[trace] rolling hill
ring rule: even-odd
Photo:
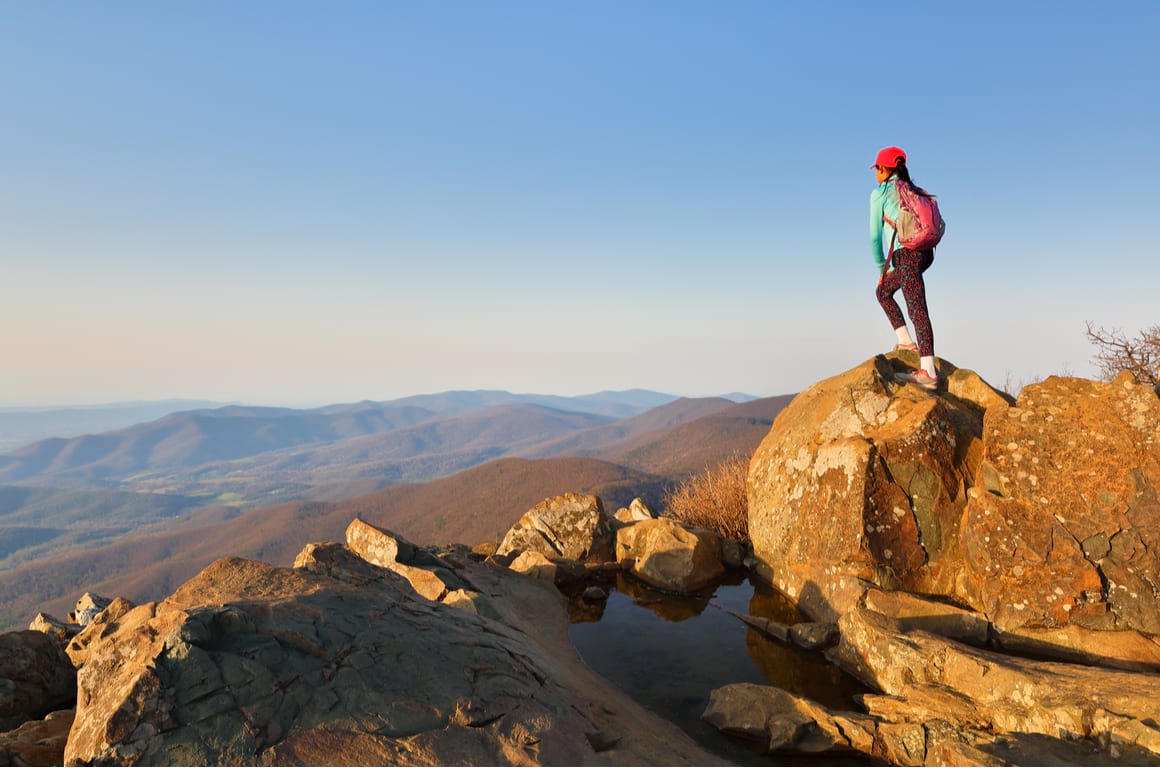
[[[293,446],[325,443],[413,425],[438,417],[434,412],[408,406],[386,409],[369,405],[363,408],[335,413],[304,412],[287,409],[230,407],[176,413],[151,422],[100,434],[44,440],[0,456],[0,482],[49,481],[56,485],[85,486],[111,484],[140,472],[158,468],[189,468],[213,461],[232,460]]]
[[[733,405],[700,418],[642,438],[628,439],[608,446],[593,456],[664,477],[682,477],[701,471],[732,455],[749,456],[768,433],[774,418],[792,399],[793,395],[782,395]]]
[[[647,440],[671,428],[736,405],[731,401],[720,398],[680,398],[636,416],[561,437],[521,451],[519,455],[530,458],[541,458],[555,456],[592,456],[607,450],[609,446],[632,440]]]
[[[201,505],[197,500],[179,496],[94,490],[77,491],[0,486],[0,572],[60,551],[104,544],[132,531],[171,521]]]
[[[537,444],[569,433],[608,423],[611,417],[561,411],[530,404],[510,404],[451,414],[436,414],[411,424],[351,437],[250,454],[236,458],[194,464],[157,460],[144,467],[104,479],[137,490],[199,496],[206,500],[249,504],[301,497],[317,486],[334,486],[370,476],[382,483],[414,482],[446,476],[508,454],[525,445]]]
[[[599,460],[578,458],[541,460],[501,459],[447,478],[421,484],[396,486],[364,496],[337,502],[297,502],[239,512],[220,508],[204,510],[187,518],[179,529],[123,537],[115,543],[41,560],[0,575],[0,630],[24,627],[39,610],[63,617],[80,594],[88,590],[111,596],[125,596],[137,602],[161,598],[217,558],[236,555],[288,566],[305,543],[341,539],[346,526],[355,516],[395,531],[420,544],[474,543],[496,539],[528,509],[545,498],[569,491],[598,494],[612,510],[639,495],[657,503],[666,480]]]
[[[351,447],[351,452],[365,451],[368,462],[381,464],[427,457],[415,466],[394,472],[396,480],[424,479],[447,474],[506,453],[526,444],[546,441],[570,432],[636,415],[657,403],[670,402],[674,397],[638,389],[570,398],[538,395],[514,395],[504,392],[451,392],[376,403],[370,401],[305,410],[235,406],[177,412],[147,423],[101,433],[43,440],[0,455],[0,482],[69,487],[94,487],[189,491],[180,475],[205,466],[204,475],[215,480],[247,467],[246,462],[264,454],[287,453],[252,462],[245,486],[269,463],[276,472],[297,466],[312,469],[337,463],[346,449],[334,451],[335,460],[311,458],[311,450],[363,437],[398,432],[398,436]],[[318,483],[312,479],[283,479],[284,486],[299,488]],[[554,426],[546,427],[548,412],[572,414],[571,422],[557,415]],[[406,429],[437,422],[441,425],[425,431]],[[460,454],[445,462],[436,458],[441,453]],[[463,431],[479,433],[464,438]]]

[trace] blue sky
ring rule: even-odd
[[[949,231],[926,278],[937,354],[1002,386],[1062,372],[1094,376],[1085,320],[1133,334],[1155,323],[1160,262],[1155,236],[1160,122],[1160,3],[1085,3],[820,3],[596,1],[581,3],[485,2],[6,3],[0,6],[0,259],[0,404],[58,404],[183,397],[281,404],[340,402],[464,388],[569,394],[642,387],[686,395],[791,393],[890,348],[895,338],[873,295],[876,277],[866,234],[871,161],[880,146],[902,145],[916,181],[939,195]]]

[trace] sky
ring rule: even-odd
[[[913,3],[632,0],[569,2],[206,2],[0,3],[0,405],[27,406],[195,397],[267,405],[316,405],[460,389],[490,389],[568,395],[642,387],[679,395],[790,394],[890,349],[896,339],[877,301],[867,222],[873,158],[883,145],[905,148],[914,181],[938,195],[948,232],[925,279],[938,356],[1008,389],[1054,374],[1096,376],[1085,322],[1134,334],[1157,323],[1160,254],[1154,232],[1160,177],[1160,2],[1032,2]]]

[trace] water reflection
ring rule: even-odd
[[[747,763],[759,759],[699,719],[713,689],[731,683],[746,682],[775,685],[834,709],[854,709],[853,696],[866,689],[825,660],[823,656],[769,639],[728,612],[747,613],[790,625],[803,620],[792,603],[764,583],[752,581],[744,570],[729,572],[720,583],[695,595],[676,596],[656,590],[620,572],[601,585],[609,592],[605,601],[586,601],[578,595],[570,599],[571,640],[587,664],[645,706],[680,726],[705,746],[730,759]]]

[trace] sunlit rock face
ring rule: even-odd
[[[1125,374],[1110,383],[1057,377],[1026,387],[1015,403],[970,372],[940,360],[942,387],[934,394],[895,381],[894,373],[906,367],[899,357],[881,356],[803,391],[779,416],[752,459],[749,478],[750,530],[756,556],[772,583],[814,617],[832,620],[854,608],[868,586],[941,595],[982,611],[998,631],[1049,629],[1070,625],[1094,629],[1160,633],[1160,566],[1160,401],[1154,389]]]
[[[1160,679],[1155,674],[1122,671],[1009,656],[965,645],[919,628],[904,632],[897,622],[874,610],[856,609],[842,615],[839,645],[828,655],[845,670],[880,692],[859,696],[860,711],[830,710],[809,699],[769,686],[734,684],[714,690],[702,717],[720,729],[765,744],[768,753],[861,753],[888,765],[1155,765],[1160,754],[1160,732],[1155,725],[1160,714]]]
[[[1137,630],[1160,634],[1160,605],[1157,601],[1160,527],[1160,400],[1152,388],[1125,374],[1110,383],[1057,377],[1024,388],[1015,407],[987,411],[984,427],[984,453],[978,485],[971,490],[961,534],[965,561],[964,597],[985,611],[998,627],[1079,625],[1095,629]]]
[[[805,390],[780,413],[752,459],[748,483],[750,533],[756,555],[776,587],[796,600],[809,615],[829,621],[853,607],[867,586],[918,591],[954,591],[959,578],[958,533],[969,489],[982,458],[983,415],[986,405],[1007,407],[1005,398],[972,373],[940,361],[944,388],[936,394],[896,382],[894,372],[905,369],[899,358],[881,356]]]
[[[648,519],[621,528],[617,534],[617,559],[620,564],[638,578],[655,587],[679,593],[692,591],[710,584],[723,573],[720,539],[715,533],[698,529],[689,529],[672,519]]]
[[[567,493],[560,496],[549,498],[527,512],[506,534],[498,549],[498,553],[503,555],[525,551],[536,551],[548,557],[582,561],[607,562],[615,560],[613,525],[597,496]]]

